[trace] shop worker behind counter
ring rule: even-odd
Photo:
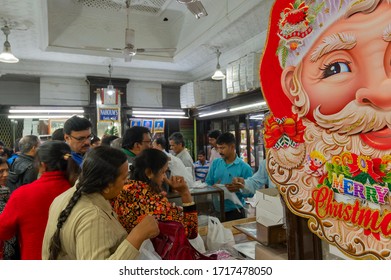
[[[220,135],[217,140],[217,145],[221,158],[217,158],[212,162],[207,176],[205,182],[211,186],[218,184],[223,184],[227,186],[230,186],[234,177],[238,177],[247,178],[252,176],[252,170],[250,166],[237,156],[235,145],[236,141],[234,135],[231,133],[227,132]],[[235,204],[231,200],[225,199],[224,204],[226,221],[245,218],[245,211],[243,207],[244,203],[244,195],[240,190],[235,193],[242,204],[242,206]]]
[[[188,151],[185,146],[185,142],[182,133],[178,132],[174,132],[169,138],[170,149],[174,152],[176,157],[179,158],[188,169],[191,170],[192,175],[194,178],[194,172],[193,159]]]
[[[84,155],[90,148],[93,135],[91,131],[92,124],[88,119],[74,115],[70,118],[64,123],[64,138],[66,142],[71,148],[72,159],[80,166],[82,165]]]
[[[208,133],[208,141],[211,146],[211,148],[210,153],[208,158],[210,163],[215,159],[221,157],[217,149],[217,145],[216,143],[217,139],[221,134],[222,133],[218,130],[213,130]]]

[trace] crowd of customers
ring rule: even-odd
[[[64,123],[64,128],[53,131],[52,138],[43,143],[34,135],[26,135],[16,140],[12,153],[8,153],[4,143],[0,141],[0,259],[138,259],[140,248],[145,241],[159,234],[158,221],[177,221],[183,225],[188,239],[192,240],[198,236],[198,223],[197,206],[189,190],[197,180],[212,186],[224,183],[241,200],[255,191],[251,168],[235,154],[235,139],[232,134],[213,131],[207,135],[212,148],[210,155],[202,150],[198,152],[198,159],[195,163],[185,145],[185,140],[182,134],[177,132],[168,137],[170,152],[165,137],[154,137],[148,128],[139,126],[128,128],[122,136],[106,135],[100,138],[93,134],[91,121],[83,117],[73,116]],[[225,216],[230,219],[243,218],[243,210],[226,202]],[[179,205],[167,199],[167,192],[175,192],[180,199]],[[242,192],[239,187],[247,191]]]

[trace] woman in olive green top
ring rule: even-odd
[[[62,194],[55,199],[50,207],[48,223],[46,229],[43,243],[42,254],[42,259],[88,259],[92,260],[107,259],[134,259],[138,257],[140,246],[144,240],[157,236],[159,232],[157,222],[154,217],[148,216],[128,234],[118,221],[117,216],[112,210],[109,200],[117,196],[121,191],[128,176],[128,165],[126,156],[123,152],[109,147],[101,146],[90,150],[83,162],[82,171],[75,186]]]

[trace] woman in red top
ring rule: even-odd
[[[10,198],[0,216],[0,240],[7,240],[16,235],[18,237],[21,254],[21,259],[32,260],[37,260],[41,259],[42,243],[48,217],[49,208],[54,198],[71,187],[77,177],[79,169],[76,163],[72,160],[70,147],[64,141],[47,141],[39,147],[37,155],[41,177],[37,180],[31,183],[20,187],[12,193]]]
[[[163,221],[170,220],[181,222],[185,228],[188,239],[196,238],[198,234],[198,220],[196,207],[184,178],[180,176],[172,176],[168,180],[165,174],[168,168],[168,156],[163,152],[156,149],[145,149],[135,159],[134,165],[130,165],[131,179],[124,187],[120,194],[113,202],[114,209],[118,215],[119,220],[125,229],[129,232],[136,226],[145,215],[152,215]],[[162,187],[163,182],[168,183],[172,190],[176,191],[180,194],[183,208],[169,202]]]

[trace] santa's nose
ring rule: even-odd
[[[381,82],[377,84],[370,86],[366,88],[361,88],[357,91],[356,95],[356,99],[358,103],[365,104],[370,104],[382,109],[387,110],[391,110],[391,79],[386,79]]]

